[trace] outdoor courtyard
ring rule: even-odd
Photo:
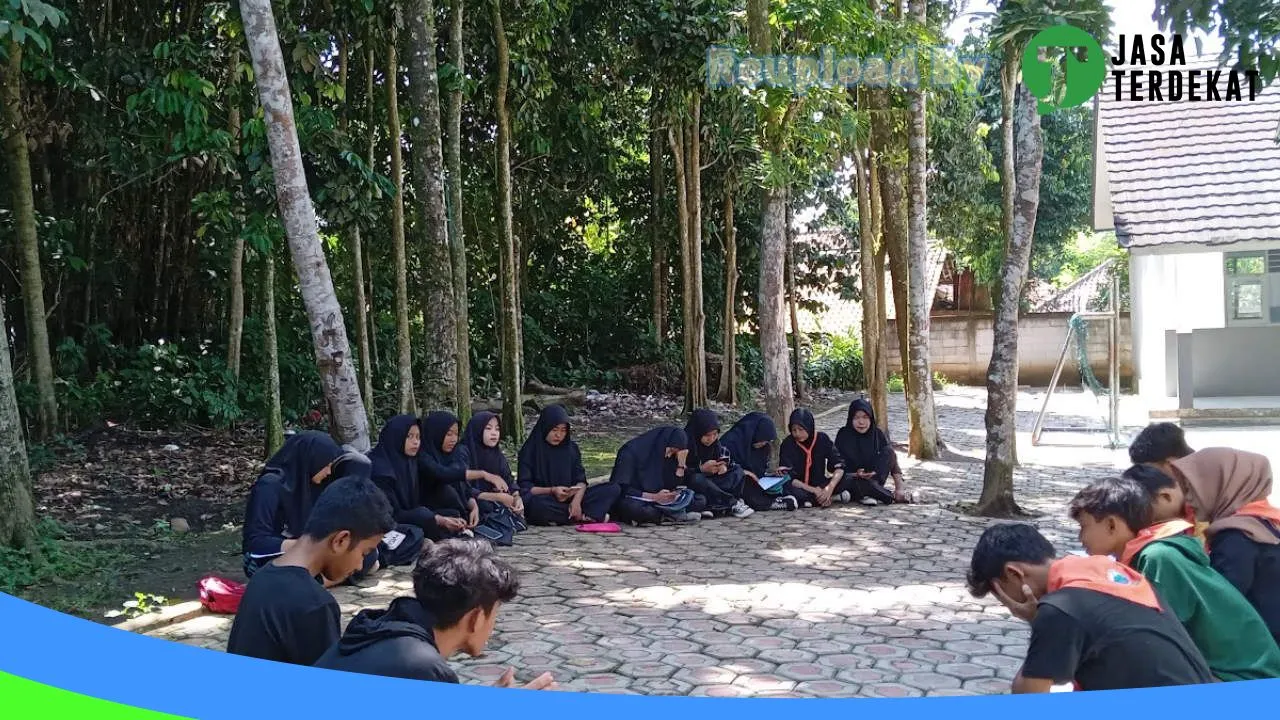
[[[974,600],[962,587],[971,547],[990,521],[956,512],[955,503],[976,501],[981,488],[984,390],[956,387],[938,395],[941,431],[954,456],[948,462],[919,464],[902,457],[910,488],[927,493],[922,505],[889,507],[837,506],[827,510],[757,513],[746,520],[724,519],[683,526],[625,528],[621,535],[588,535],[565,528],[533,528],[517,537],[517,546],[501,550],[522,572],[520,597],[502,610],[486,656],[457,663],[464,682],[491,683],[510,665],[524,681],[551,670],[565,691],[740,697],[890,697],[1006,693],[1025,650],[1028,631],[992,599]],[[1032,447],[1028,436],[1043,394],[1025,391],[1019,397],[1020,459],[1015,491],[1023,508],[1041,514],[1034,521],[1063,552],[1080,549],[1064,506],[1078,487],[1125,466],[1126,451],[1107,448],[1105,433],[1046,433],[1041,447]],[[336,589],[346,620],[360,609],[385,606],[392,597],[412,592],[407,572],[399,569],[379,574],[376,587]],[[223,651],[232,619],[205,615],[151,631],[151,635]],[[1106,402],[1086,393],[1054,395],[1048,426],[1103,428]],[[1267,452],[1277,434],[1267,430],[1187,431],[1193,447],[1222,443]],[[1145,411],[1128,397],[1121,410],[1125,441],[1146,422]],[[892,438],[906,438],[904,398],[891,395]],[[818,428],[833,434],[846,417],[843,406],[820,414]]]

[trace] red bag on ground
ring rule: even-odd
[[[210,575],[201,579],[198,583],[199,594],[202,605],[209,611],[214,613],[234,615],[237,611],[242,597],[245,591],[245,584]]]

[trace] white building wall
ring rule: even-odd
[[[1139,395],[1151,399],[1168,397],[1166,331],[1187,332],[1199,329],[1222,328],[1225,324],[1225,297],[1224,256],[1222,252],[1188,252],[1156,254],[1138,250],[1130,256],[1130,276],[1135,360],[1137,364]]]

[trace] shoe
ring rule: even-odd
[[[793,496],[780,496],[782,497],[775,498],[770,509],[775,511],[780,510],[793,511],[798,508],[798,501]]]
[[[843,503],[849,503],[852,497],[850,492],[846,490],[839,493],[835,498],[838,502]]]
[[[865,497],[860,500],[862,505],[867,506],[876,506],[880,504],[874,499],[869,497]]]
[[[699,515],[700,519],[713,519],[715,516],[714,512],[708,510],[702,511]]]
[[[696,523],[702,519],[703,515],[698,513],[689,512],[688,512],[675,516],[676,522],[684,524]]]
[[[754,509],[750,507],[743,501],[740,498],[731,509],[731,513],[737,518],[743,519],[749,517],[755,513]]]

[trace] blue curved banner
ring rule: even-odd
[[[561,692],[534,692],[432,683],[358,675],[260,661],[138,635],[89,622],[0,594],[0,614],[7,628],[0,650],[0,706],[4,717],[48,717],[58,703],[32,700],[34,693],[55,690],[115,704],[112,710],[76,712],[79,717],[156,717],[143,711],[208,720],[356,717],[443,716],[470,717],[483,708],[484,714],[517,718],[606,716],[612,720],[649,720],[670,713],[731,717],[735,720],[771,720],[795,707],[809,719],[847,719],[851,711],[894,711],[896,720],[924,720],[944,713],[948,718],[982,720],[1014,713],[1042,720],[1162,714],[1193,716],[1220,714],[1228,707],[1269,707],[1280,694],[1280,679],[1160,689],[1044,695],[889,699],[732,699],[628,696]],[[121,714],[119,706],[145,710],[133,715]]]

